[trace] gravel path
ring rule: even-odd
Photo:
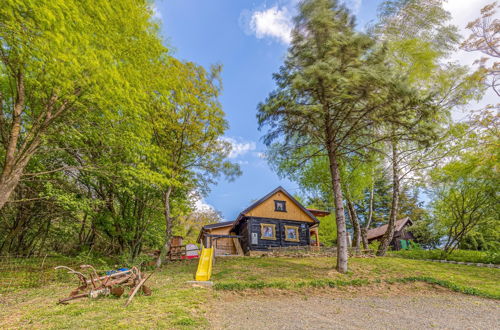
[[[435,292],[390,296],[368,296],[361,294],[337,295],[333,292],[310,296],[304,295],[269,294],[247,296],[236,294],[223,294],[219,298],[212,316],[212,328],[217,329],[356,329],[427,329],[431,328],[444,329],[500,329],[500,305],[498,301],[451,293],[450,292]]]

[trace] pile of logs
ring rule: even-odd
[[[69,296],[58,301],[59,304],[67,304],[68,301],[87,297],[90,298],[96,298],[102,296],[115,295],[113,296],[121,297],[125,291],[126,287],[130,288],[129,296],[125,304],[126,308],[140,289],[147,296],[151,295],[151,289],[143,284],[151,277],[152,273],[145,277],[137,267],[121,271],[109,272],[109,274],[104,276],[99,276],[95,268],[90,265],[81,265],[82,272],[74,270],[66,266],[58,266],[54,269],[66,269],[71,274],[75,274],[79,280],[79,287],[70,292]],[[82,273],[86,270],[86,274]]]

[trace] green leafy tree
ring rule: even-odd
[[[240,174],[239,166],[230,162],[226,159],[231,149],[230,144],[221,139],[228,126],[218,99],[221,87],[219,78],[220,66],[213,67],[211,72],[207,73],[203,68],[192,63],[182,63],[172,60],[169,66],[165,66],[165,75],[168,71],[173,70],[177,79],[173,81],[173,86],[168,82],[159,85],[153,97],[151,116],[151,122],[153,133],[151,157],[153,159],[148,170],[158,179],[157,185],[162,187],[166,228],[164,242],[161,254],[157,261],[157,267],[161,266],[162,259],[169,250],[172,233],[176,220],[172,217],[170,199],[173,193],[180,192],[186,194],[193,190],[206,191],[209,184],[222,174],[231,179]]]
[[[118,112],[122,114],[138,108],[140,99],[145,96],[142,88],[142,71],[164,52],[155,26],[151,21],[147,1],[121,1],[113,4],[96,1],[36,1],[30,2],[7,0],[0,8],[0,134],[4,149],[1,155],[0,194],[0,209],[2,209],[17,186],[28,163],[44,144],[46,135],[50,133],[56,123],[64,122],[66,115],[72,112],[99,111],[103,117]]]
[[[498,114],[490,111],[484,111],[472,117],[468,124],[468,129],[460,138],[462,142],[462,150],[452,160],[443,166],[435,169],[432,173],[431,191],[434,198],[432,205],[432,212],[447,235],[444,247],[445,253],[450,253],[459,246],[466,237],[482,226],[487,226],[497,229],[500,217],[500,212],[498,201],[498,188],[500,184],[500,179],[498,170],[499,150]]]
[[[394,235],[395,223],[399,214],[401,185],[408,177],[412,177],[416,172],[431,167],[446,155],[446,136],[450,122],[449,114],[453,107],[465,104],[471,99],[480,97],[483,93],[479,87],[480,75],[476,73],[469,73],[468,68],[445,62],[447,55],[458,46],[459,37],[456,28],[448,23],[451,17],[443,8],[441,0],[427,0],[423,1],[409,0],[389,0],[381,5],[380,20],[373,30],[374,34],[387,45],[393,69],[408,77],[408,84],[419,90],[419,94],[427,98],[432,107],[429,111],[416,112],[411,116],[400,118],[400,126],[386,125],[385,129],[391,133],[392,137],[383,152],[391,164],[392,198],[390,215],[388,221],[388,229],[384,235],[377,251],[378,256],[385,254]]]
[[[0,139],[4,147],[0,151],[2,166],[0,182],[0,253],[33,254],[45,249],[65,253],[89,252],[128,255],[133,259],[146,249],[156,249],[169,241],[165,234],[181,228],[192,208],[190,197],[193,191],[206,192],[221,174],[231,176],[239,174],[239,169],[225,159],[231,148],[221,137],[228,127],[217,99],[220,92],[219,67],[209,72],[196,64],[177,61],[162,44],[147,1],[122,1],[116,4],[105,4],[94,1],[49,1],[25,2],[11,0],[0,7]]]

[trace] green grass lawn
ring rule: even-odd
[[[339,274],[334,269],[336,259],[328,258],[242,258],[237,261],[233,260],[219,260],[214,269],[213,280],[221,284],[242,283],[251,285],[252,282],[277,283],[277,287],[290,287],[313,286],[321,280],[334,280],[357,283],[369,283],[377,281],[392,281],[415,277],[427,277],[442,281],[447,281],[461,287],[472,288],[481,292],[488,296],[500,297],[500,269],[495,269],[462,265],[437,263],[418,260],[410,260],[398,258],[350,258],[349,274]],[[220,285],[222,288],[231,286]]]
[[[445,264],[398,258],[350,258],[350,273],[343,275],[334,270],[335,258],[273,258],[245,257],[243,258],[221,258],[216,261],[212,278],[216,285],[214,290],[189,287],[185,281],[192,280],[197,264],[195,260],[170,264],[154,274],[148,285],[153,289],[153,296],[137,296],[128,308],[123,307],[126,298],[101,298],[96,300],[84,299],[72,302],[68,305],[56,305],[58,298],[65,297],[77,282],[65,276],[55,277],[44,287],[27,287],[22,280],[11,284],[8,290],[0,291],[0,328],[112,328],[121,327],[144,328],[207,328],[209,324],[207,318],[218,290],[273,287],[289,290],[300,290],[305,287],[313,287],[351,285],[368,285],[379,282],[394,283],[401,279],[416,278],[425,278],[449,284],[458,288],[472,289],[471,293],[500,298],[500,270],[463,265]]]
[[[407,250],[393,251],[389,252],[389,256],[401,257],[411,259],[417,259],[421,260],[425,259],[440,260],[444,259],[447,260],[461,262],[484,263],[500,264],[500,253],[496,251],[484,251],[462,250],[455,250],[450,254],[446,256],[443,255],[443,251],[438,249],[432,250],[427,250],[418,249],[414,250]]]

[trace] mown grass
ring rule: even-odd
[[[493,264],[500,264],[500,253],[496,251],[483,251],[461,250],[454,250],[451,254],[444,256],[442,250],[437,249],[435,250],[403,250],[390,252],[390,256],[400,257],[410,259],[416,259],[421,260],[425,259],[438,260],[447,260],[452,261],[463,262]]]
[[[126,298],[116,298],[84,299],[72,302],[68,305],[56,305],[57,299],[67,295],[76,284],[76,280],[71,277],[51,277],[46,285],[35,287],[26,286],[22,278],[27,272],[36,275],[37,266],[28,265],[17,283],[12,282],[9,291],[0,292],[0,328],[116,328],[120,327],[137,328],[201,329],[209,327],[208,318],[212,304],[216,303],[217,290],[258,290],[268,288],[287,290],[300,290],[308,288],[337,288],[349,286],[364,286],[379,283],[403,283],[419,281],[441,286],[454,291],[499,299],[500,295],[500,270],[462,265],[436,263],[398,258],[350,258],[350,270],[348,274],[340,274],[335,271],[335,259],[319,257],[305,258],[273,258],[246,257],[242,258],[225,258],[217,259],[214,268],[213,278],[215,291],[207,289],[190,287],[185,281],[192,280],[197,266],[196,260],[170,264],[154,274],[148,282],[153,291],[152,296],[137,296],[128,308],[123,307]]]
[[[335,271],[335,259],[322,257],[314,258],[275,258],[245,257],[247,258],[218,260],[214,269],[213,280],[217,283],[215,288],[234,287],[240,286],[249,288],[270,287],[298,288],[312,286],[321,281],[339,286],[344,282],[354,286],[355,281],[361,281],[365,283],[374,283],[378,281],[392,281],[411,277],[432,278],[438,281],[447,281],[463,288],[470,288],[483,292],[482,296],[495,297],[500,297],[500,270],[498,269],[452,264],[448,264],[398,258],[351,258],[348,274],[340,274]]]

